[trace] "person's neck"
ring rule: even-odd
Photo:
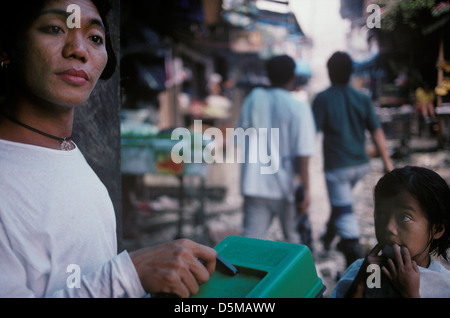
[[[428,252],[427,253],[423,253],[423,255],[418,255],[420,256],[413,257],[413,259],[416,263],[419,266],[424,268],[428,268],[430,265],[431,261],[431,257]]]
[[[74,108],[55,105],[48,103],[35,101],[22,97],[16,97],[6,101],[2,110],[6,115],[20,122],[40,131],[57,137],[64,138],[70,137],[72,133],[73,122],[74,118]],[[56,140],[35,132],[5,118],[0,114],[0,138],[12,141],[61,150],[61,141]]]
[[[290,86],[286,84],[287,85],[274,85],[271,87],[278,89],[284,90],[286,91],[290,91]]]

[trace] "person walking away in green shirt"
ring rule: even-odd
[[[323,142],[324,170],[331,210],[326,232],[321,238],[324,244],[325,250],[329,249],[336,234],[342,238],[337,247],[345,254],[347,266],[362,255],[359,239],[359,226],[353,212],[353,200],[352,191],[356,183],[370,170],[369,157],[365,149],[366,131],[370,133],[376,148],[383,161],[385,172],[392,171],[393,166],[388,153],[386,139],[380,123],[377,117],[370,97],[349,85],[350,79],[353,72],[353,62],[350,56],[345,52],[335,52],[328,61],[327,65],[331,86],[316,95],[312,105],[317,131],[323,133]]]

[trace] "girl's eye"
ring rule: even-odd
[[[407,222],[411,221],[411,217],[410,217],[407,215],[406,214],[403,218],[403,222]]]
[[[96,44],[99,45],[103,45],[104,41],[102,37],[100,36],[95,35],[90,37],[91,41],[92,41]]]
[[[407,214],[401,214],[400,216],[399,214],[398,220],[403,223],[405,223],[410,221],[413,219]]]

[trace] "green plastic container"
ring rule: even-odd
[[[321,297],[325,289],[322,280],[318,277],[311,253],[308,247],[303,245],[282,242],[261,240],[236,236],[229,236],[215,247],[217,253],[238,269],[239,273],[234,276],[217,268],[208,282],[200,286],[199,293],[192,298],[312,298]]]
[[[141,127],[137,126],[135,133],[130,127],[123,131],[121,137],[121,171],[124,173],[138,175],[149,173],[168,175],[194,175],[206,177],[207,167],[207,163],[203,161],[203,151],[206,145],[201,144],[202,140],[202,136],[195,138],[193,134],[191,141],[186,141],[172,140],[166,132],[160,135],[146,134],[147,130]],[[181,142],[185,145],[183,146],[191,149],[191,162],[184,162],[174,163],[172,159],[172,148]],[[202,159],[201,162],[194,162],[194,154]],[[200,139],[200,144],[197,143]]]

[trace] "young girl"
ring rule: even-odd
[[[357,260],[348,268],[332,293],[331,297],[450,297],[450,272],[431,256],[440,256],[447,260],[447,250],[450,244],[450,190],[448,184],[436,173],[426,168],[407,166],[389,172],[379,180],[374,191],[375,212],[374,212],[376,236],[378,243],[365,258]],[[380,284],[372,284],[377,275],[374,271],[379,270]],[[393,246],[393,251],[389,254],[385,251],[387,246]]]

